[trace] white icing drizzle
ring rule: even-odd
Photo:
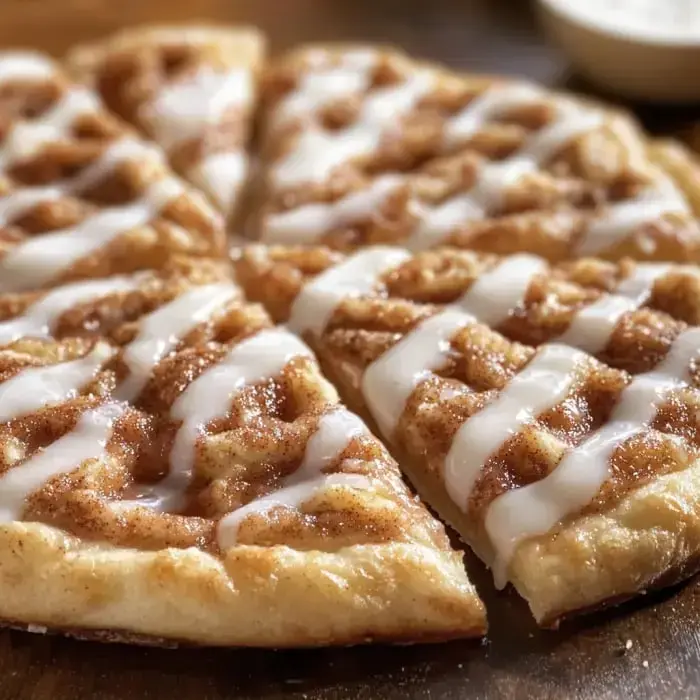
[[[700,353],[700,328],[690,328],[680,334],[672,345],[666,357],[655,370],[636,376],[623,391],[609,421],[576,448],[567,453],[556,468],[542,480],[502,494],[489,506],[485,521],[486,529],[496,552],[494,575],[498,586],[504,585],[507,579],[507,568],[519,543],[529,538],[547,533],[570,514],[576,512],[591,502],[610,475],[610,460],[617,448],[650,424],[659,407],[673,390],[683,386],[690,380],[689,372],[690,364]]]
[[[13,221],[29,211],[44,203],[57,200],[64,194],[64,188],[56,185],[36,187],[20,189],[4,196],[0,197],[0,226],[6,226]]]
[[[81,416],[73,430],[37,453],[24,462],[7,470],[0,478],[0,522],[11,522],[20,518],[25,507],[27,497],[39,489],[49,480],[59,475],[73,471],[88,460],[105,460],[108,456],[106,448],[112,434],[114,423],[121,417],[125,410],[124,404],[108,403],[85,413]]]
[[[182,194],[185,188],[179,179],[166,177],[151,184],[139,200],[123,206],[104,209],[74,227],[33,237],[13,248],[0,262],[0,292],[17,291],[40,287],[50,282],[61,272],[79,260],[102,247],[119,235],[129,230],[146,224],[152,219],[170,202]]]
[[[57,70],[51,60],[39,53],[19,51],[8,51],[0,53],[0,82],[7,82],[13,80],[43,80],[55,76]]]
[[[401,184],[402,178],[396,175],[385,175],[376,179],[366,188],[350,194],[330,204],[320,203],[313,203],[269,216],[265,222],[261,240],[268,243],[304,244],[314,242],[330,231],[359,222],[372,216]]]
[[[348,446],[352,440],[368,433],[367,428],[359,417],[342,407],[325,414],[320,418],[316,431],[309,440],[306,447],[304,457],[298,469],[287,478],[287,484],[301,483],[317,475],[333,463]]]
[[[171,417],[182,422],[175,438],[170,458],[170,471],[167,477],[154,487],[151,494],[137,504],[163,511],[173,511],[179,508],[185,491],[190,481],[195,458],[197,440],[211,421],[226,415],[230,409],[232,398],[246,386],[278,375],[294,357],[311,355],[311,351],[298,339],[283,329],[277,328],[262,331],[233,347],[222,361],[208,369],[192,382],[174,403],[171,409]]]
[[[415,230],[403,244],[409,249],[415,251],[425,250],[432,247],[444,239],[458,227],[466,222],[482,219],[484,215],[483,209],[475,202],[472,191],[449,198],[437,206],[430,206],[417,200],[411,200],[409,204],[411,213],[418,219]]]
[[[80,115],[96,111],[99,107],[99,100],[90,92],[84,88],[75,87],[68,90],[52,108],[38,119],[31,121],[21,121],[12,125],[0,148],[0,168],[4,168],[13,163],[30,157],[37,153],[45,144],[59,140],[68,134],[73,124]]]
[[[575,346],[592,354],[596,354],[605,349],[611,338],[615,328],[623,315],[637,308],[640,304],[634,299],[612,294],[604,294],[595,302],[585,307],[575,314],[567,331],[558,338],[559,342]]]
[[[225,517],[219,523],[218,536],[219,544],[222,549],[230,548],[236,544],[239,526],[251,513],[262,514],[275,507],[288,507],[297,508],[310,499],[319,491],[332,487],[342,487],[368,489],[372,483],[363,475],[338,473],[326,475],[321,473],[340,457],[351,441],[367,432],[365,425],[358,417],[343,408],[339,408],[322,416],[316,431],[308,441],[303,459],[297,470],[283,480],[282,488],[272,493],[257,499],[236,510]]]
[[[346,52],[340,56],[338,65],[319,68],[312,63],[311,68],[302,74],[296,88],[279,103],[273,118],[276,125],[280,125],[292,119],[308,116],[334,100],[362,93],[369,88],[372,70],[376,64],[377,56],[375,52],[358,50]],[[314,63],[323,62],[328,56],[319,56],[320,61]]]
[[[295,300],[288,323],[289,328],[299,334],[310,332],[316,335],[322,334],[336,308],[346,298],[359,296],[369,293],[376,285],[379,277],[388,271],[399,266],[411,256],[406,250],[383,246],[375,246],[363,250],[349,257],[340,264],[325,271],[305,286]]]
[[[538,257],[526,254],[518,254],[506,258],[494,268],[476,280],[465,294],[455,304],[478,318],[480,322],[490,326],[497,326],[507,319],[509,315],[522,301],[535,276],[543,273],[547,268],[545,261]]]
[[[444,143],[447,148],[454,148],[477,133],[490,121],[513,109],[543,102],[547,96],[542,90],[533,85],[526,83],[516,83],[511,85],[502,86],[486,91],[466,105],[463,110],[448,121],[444,131]]]
[[[191,169],[188,174],[191,181],[198,185],[209,194],[213,201],[225,214],[230,215],[234,210],[248,171],[248,160],[242,151],[229,151],[207,155]]]
[[[116,395],[120,400],[132,400],[137,397],[146,383],[154,367],[179,343],[181,339],[196,327],[207,320],[237,294],[237,288],[230,284],[214,284],[193,288],[145,317],[141,320],[139,334],[124,350],[123,359],[129,368],[130,374],[117,390]]]
[[[603,115],[597,110],[587,109],[560,98],[554,105],[555,114],[551,122],[527,139],[519,151],[502,161],[484,164],[479,171],[476,182],[469,192],[457,195],[434,208],[418,201],[414,203],[414,211],[421,220],[406,245],[413,250],[425,249],[437,244],[462,224],[484,218],[489,212],[500,207],[505,190],[523,176],[534,173],[568,143],[603,124]],[[479,131],[491,120],[510,109],[523,105],[551,102],[541,90],[526,84],[494,88],[475,100],[447,123],[444,136],[446,148],[451,149]]]
[[[144,109],[144,118],[150,125],[158,141],[168,149],[181,142],[202,136],[207,127],[221,122],[227,110],[235,106],[242,106],[251,102],[253,93],[252,78],[249,70],[239,68],[223,72],[206,68],[187,78],[165,85],[154,99]]]
[[[668,178],[660,176],[657,182],[634,199],[613,204],[588,226],[578,245],[577,254],[581,256],[593,255],[609,248],[628,237],[632,233],[639,228],[657,221],[667,214],[686,214],[690,212],[690,208],[683,196],[673,182]]]
[[[632,274],[621,282],[614,294],[604,294],[596,301],[576,313],[568,329],[557,341],[574,346],[592,354],[596,354],[602,351],[608,344],[618,323],[624,314],[639,308],[646,302],[652,291],[655,281],[666,274],[671,265],[655,264],[637,264]]]
[[[411,110],[414,106],[434,85],[434,75],[429,71],[420,71],[400,84],[377,89],[366,96],[357,119],[351,126],[336,132],[326,131],[315,125],[301,132],[294,149],[275,167],[274,176],[278,184],[285,186],[295,185],[304,182],[318,182],[328,177],[335,168],[346,161],[364,157],[372,153],[378,146],[387,129]]]
[[[520,303],[532,279],[546,269],[544,261],[534,256],[518,255],[507,259],[477,281],[459,300],[439,314],[424,321],[368,367],[363,378],[363,393],[373,416],[384,433],[390,435],[394,430],[408,400],[417,385],[427,378],[431,372],[443,365],[449,352],[451,338],[461,328],[478,321],[496,325],[506,319],[510,311]]]
[[[53,289],[26,310],[23,315],[0,323],[0,344],[8,344],[24,336],[41,337],[49,336],[60,317],[67,311],[75,306],[87,303],[114,294],[131,291],[138,286],[140,276],[119,276],[98,280],[92,280],[66,285]]]
[[[224,518],[219,525],[218,541],[220,548],[224,550],[236,545],[239,526],[245,518],[254,513],[259,514],[264,513],[276,507],[284,507],[297,509],[314,497],[318,492],[340,487],[361,490],[366,490],[371,487],[371,482],[367,477],[357,474],[336,473],[318,477],[305,483],[301,483],[288,486],[243,506]]]
[[[491,403],[466,421],[456,433],[445,461],[444,476],[446,489],[451,498],[462,510],[466,509],[468,499],[485,463],[507,440],[517,434],[525,424],[532,422],[537,416],[561,403],[567,397],[575,378],[575,370],[585,359],[586,355],[567,346],[556,344],[542,345],[534,357],[508,384]]]
[[[81,388],[93,379],[104,363],[114,355],[115,350],[106,343],[99,343],[85,356],[78,359],[46,366],[25,368],[6,381],[0,384],[0,422],[6,422],[38,410],[42,407],[59,403],[77,395]]]
[[[246,109],[253,99],[252,73],[247,69],[239,68],[226,71],[216,71],[206,68],[187,78],[165,86],[151,103],[144,108],[144,119],[150,126],[158,142],[168,150],[186,141],[206,137],[208,129],[222,122],[228,110],[233,108]],[[189,171],[189,177],[207,192],[221,209],[228,214],[232,211],[247,171],[247,159],[240,147],[204,156]]]
[[[0,226],[5,226],[40,204],[58,199],[62,196],[87,189],[99,182],[121,162],[132,159],[148,157],[161,159],[162,157],[151,145],[128,138],[112,143],[97,160],[85,168],[75,177],[46,186],[22,188],[0,197]]]
[[[477,321],[472,315],[456,309],[448,308],[443,312],[431,317],[421,323],[367,368],[362,381],[362,390],[369,409],[383,433],[388,436],[393,433],[404,410],[406,403],[416,387],[430,376],[431,372],[445,364],[450,352],[450,340],[456,332]]]

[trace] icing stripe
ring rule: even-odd
[[[684,385],[690,378],[688,373],[690,365],[700,352],[700,328],[692,328],[681,333],[673,344],[665,360],[653,371],[636,376],[624,390],[609,421],[579,446],[566,454],[554,471],[543,479],[527,486],[507,492],[496,499],[488,509],[485,523],[487,532],[496,550],[494,574],[498,585],[505,585],[508,565],[519,543],[528,538],[547,533],[570,514],[582,509],[594,498],[610,475],[610,460],[617,448],[634,435],[647,427],[670,392]]]
[[[418,200],[410,201],[411,211],[418,219],[415,230],[408,239],[402,242],[409,250],[418,251],[428,249],[443,240],[458,227],[467,222],[482,219],[484,215],[483,209],[474,201],[473,194],[469,192],[455,196],[436,206],[430,206]]]
[[[130,374],[117,390],[116,395],[120,400],[132,400],[139,395],[155,366],[192,330],[212,317],[215,312],[237,295],[237,288],[229,284],[212,284],[191,289],[142,319],[138,336],[124,350],[123,359],[129,368]]]
[[[605,294],[599,299],[576,313],[567,331],[558,338],[559,342],[575,346],[592,354],[596,354],[602,351],[608,344],[616,326],[624,314],[636,309],[639,305],[635,300],[620,296]]]
[[[434,85],[434,75],[428,71],[419,71],[401,84],[376,89],[367,94],[357,119],[351,126],[336,132],[328,132],[317,126],[302,131],[294,148],[276,167],[273,174],[278,184],[285,186],[297,185],[303,182],[319,182],[328,177],[336,167],[348,161],[370,155],[379,145],[386,129],[410,111],[415,105]]]
[[[565,146],[576,138],[603,125],[603,117],[598,110],[585,110],[561,98],[555,105],[556,112],[552,121],[525,141],[520,150],[502,161],[485,163],[481,168],[470,191],[451,198],[436,207],[430,207],[422,203],[416,203],[414,209],[421,221],[406,244],[411,250],[420,250],[434,246],[463,224],[484,218],[488,213],[500,207],[505,190],[523,176],[535,172]],[[525,84],[494,88],[472,101],[462,112],[447,123],[444,136],[445,146],[449,149],[483,129],[490,121],[510,109],[529,105],[551,102],[543,91]]]
[[[455,435],[444,464],[444,478],[447,491],[451,498],[462,510],[466,510],[468,499],[483,467],[491,456],[497,452],[507,440],[517,434],[525,424],[532,422],[537,416],[561,403],[567,397],[575,378],[575,370],[586,358],[585,354],[564,345],[553,344],[541,346],[534,357],[508,384],[491,403],[464,422]]]
[[[340,65],[321,69],[311,66],[311,69],[303,73],[296,88],[279,103],[273,118],[276,126],[295,118],[307,116],[336,99],[340,99],[364,92],[370,87],[371,72],[377,61],[377,55],[370,51],[349,51],[340,56]]]
[[[39,53],[19,51],[0,52],[0,82],[8,82],[12,80],[40,80],[54,77],[56,73],[56,67],[48,58]]]
[[[126,160],[148,157],[162,160],[162,156],[150,145],[127,138],[109,145],[98,159],[86,167],[75,177],[46,186],[22,188],[0,197],[0,226],[7,225],[42,203],[54,201],[65,195],[83,191],[92,187],[99,182],[120,163]]]
[[[115,350],[105,343],[98,343],[86,357],[75,360],[42,367],[30,367],[22,370],[8,380],[0,384],[0,421],[5,422],[34,412],[45,406],[59,403],[75,396],[81,388],[93,379],[104,363],[114,355]]]
[[[227,414],[234,396],[246,386],[278,375],[294,357],[311,355],[311,351],[298,339],[282,329],[276,328],[262,331],[233,347],[222,361],[208,369],[190,384],[174,403],[171,409],[171,417],[182,422],[175,438],[170,457],[170,471],[167,477],[154,487],[151,494],[137,504],[165,511],[175,511],[181,506],[183,495],[190,481],[195,458],[197,440],[210,422]]]
[[[543,259],[527,254],[508,256],[494,268],[476,280],[465,294],[455,304],[478,318],[480,322],[490,326],[498,326],[507,319],[510,314],[523,300],[527,291],[535,276],[544,273],[548,267]]]
[[[222,519],[219,524],[218,537],[219,544],[222,549],[230,548],[236,544],[239,525],[252,513],[262,514],[275,507],[290,507],[297,508],[314,496],[317,491],[336,486],[364,489],[371,487],[371,481],[363,475],[338,473],[322,476],[322,471],[336,461],[352,440],[366,433],[367,429],[358,417],[341,407],[322,416],[316,431],[308,441],[302,462],[296,471],[283,480],[282,488],[272,493],[255,500],[236,510]]]
[[[593,221],[587,228],[584,235],[579,242],[576,253],[580,256],[593,255],[607,249],[624,240],[636,230],[643,226],[657,221],[667,214],[674,213],[685,214],[691,211],[681,192],[670,179],[663,178],[653,186],[641,193],[637,198],[612,205],[598,218]]]
[[[444,142],[446,147],[451,148],[476,134],[490,121],[500,116],[506,111],[533,104],[541,103],[546,97],[545,93],[535,86],[527,83],[516,83],[516,84],[500,87],[488,90],[472,100],[462,111],[453,117],[447,122],[444,135]]]
[[[50,335],[56,323],[65,312],[80,304],[85,304],[110,295],[131,291],[138,286],[140,275],[130,276],[117,276],[101,280],[87,281],[66,285],[53,289],[26,310],[23,315],[0,323],[0,344],[9,344],[24,336],[45,337]]]
[[[290,329],[299,334],[310,332],[317,336],[322,334],[336,308],[345,298],[361,296],[372,291],[381,276],[393,268],[397,267],[410,258],[410,254],[402,249],[380,246],[365,249],[349,257],[340,264],[325,271],[305,286],[295,300],[288,323]]]
[[[320,418],[316,431],[309,440],[306,446],[304,457],[298,469],[286,478],[289,484],[302,482],[318,474],[332,464],[348,446],[352,440],[368,433],[367,428],[359,417],[342,407],[338,408],[325,414]]]
[[[50,142],[59,141],[69,133],[71,127],[79,116],[96,111],[99,107],[99,101],[91,92],[83,88],[70,88],[57,103],[38,119],[31,121],[20,121],[13,124],[10,129],[0,147],[0,168],[5,168],[12,163],[32,157],[45,145]]]
[[[670,270],[670,265],[651,265],[638,264],[632,275],[622,281],[614,294],[604,294],[596,301],[577,312],[566,332],[558,338],[558,342],[569,344],[592,354],[598,354],[608,345],[616,327],[623,315],[639,308],[648,300],[656,280],[665,275]]]
[[[249,103],[252,99],[253,89],[250,71],[242,69],[235,69],[223,72],[210,69],[203,69],[190,76],[162,87],[155,99],[144,108],[144,118],[149,124],[158,141],[166,148],[170,148],[181,142],[201,137],[207,127],[221,122],[227,110],[234,106]]]
[[[224,518],[220,523],[218,533],[218,541],[220,548],[224,550],[235,546],[239,527],[243,520],[253,513],[262,514],[276,507],[300,508],[304,503],[312,499],[318,492],[327,490],[332,487],[341,487],[362,490],[368,490],[371,486],[371,482],[367,477],[357,474],[336,473],[318,477],[308,482],[295,484],[281,489],[243,506]]]
[[[418,385],[430,376],[431,372],[445,364],[450,352],[450,340],[459,330],[477,321],[474,317],[462,311],[448,308],[444,311],[424,321],[369,366],[365,371],[362,382],[362,390],[369,409],[383,433],[389,437],[394,431],[410,396]]]
[[[330,204],[316,203],[305,205],[267,217],[261,237],[262,242],[273,243],[299,244],[310,243],[317,240],[330,231],[357,223],[372,216],[401,184],[401,177],[387,174],[376,179],[367,188],[354,192]]]
[[[112,434],[114,423],[124,414],[125,406],[121,404],[109,403],[87,412],[81,416],[73,430],[37,453],[26,461],[7,470],[0,478],[0,522],[12,522],[21,518],[28,497],[53,477],[73,471],[88,460],[105,460],[108,456],[106,448]]]
[[[0,262],[0,292],[20,291],[43,286],[79,260],[102,247],[120,234],[148,223],[170,202],[182,194],[184,190],[183,184],[175,178],[167,177],[152,183],[139,200],[124,206],[104,209],[74,227],[33,237],[12,249]]]
[[[233,211],[242,188],[248,171],[248,160],[244,153],[240,151],[216,153],[206,156],[188,172],[189,179],[203,189],[211,196],[215,203],[224,213],[229,214]]]

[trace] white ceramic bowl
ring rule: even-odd
[[[643,34],[592,21],[580,12],[568,11],[566,4],[556,0],[538,0],[542,24],[549,35],[569,57],[583,75],[607,90],[635,99],[681,102],[700,101],[700,39]]]

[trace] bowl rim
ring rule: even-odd
[[[700,49],[700,31],[697,38],[674,38],[664,35],[649,35],[642,33],[637,34],[608,24],[598,24],[576,9],[579,5],[571,2],[572,11],[567,11],[560,0],[538,0],[538,5],[548,11],[559,19],[578,26],[592,33],[606,36],[622,43],[638,44],[673,50]]]

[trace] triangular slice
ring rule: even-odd
[[[153,643],[179,642],[275,647],[386,641],[438,640],[484,634],[484,609],[465,573],[461,554],[451,548],[444,529],[407,489],[392,458],[358,418],[343,407],[306,346],[287,331],[273,327],[262,307],[243,303],[226,267],[214,262],[184,260],[158,272],[83,281],[45,291],[0,296],[0,440],[4,455],[0,469],[0,620],[30,630],[57,630],[85,637]]]
[[[200,194],[173,174],[156,148],[137,139],[134,133],[104,109],[98,98],[85,87],[71,84],[50,60],[39,54],[10,52],[0,54],[0,293],[47,287],[62,282],[162,266],[175,255],[222,256],[225,246],[225,232],[221,218]]]
[[[145,27],[126,30],[93,45],[78,47],[68,56],[68,64],[78,78],[93,86],[112,110],[137,127],[163,147],[176,171],[203,189],[228,217],[233,215],[248,174],[247,146],[250,135],[256,89],[256,76],[264,55],[264,39],[256,29],[189,25]]]
[[[441,67],[414,61],[399,52],[368,46],[312,46],[299,48],[272,64],[262,85],[263,184],[254,227],[255,236],[266,243],[322,243],[344,251],[369,244],[392,243],[418,250],[445,244],[502,254],[531,252],[555,261],[594,253],[609,259],[700,260],[700,228],[695,218],[700,211],[699,166],[677,146],[676,162],[669,167],[666,149],[651,142],[630,118],[610,108],[523,82],[452,73]]]
[[[400,248],[371,247],[347,257],[332,250],[253,246],[237,256],[237,278],[252,298],[264,301],[275,317],[308,340],[347,403],[377,424],[420,493],[456,528],[493,571],[499,586],[510,580],[527,600],[540,624],[555,624],[562,616],[613,602],[689,575],[700,561],[700,432],[698,427],[700,336],[700,320],[700,277],[695,267],[586,260],[551,268],[543,259],[524,254],[503,258],[447,248],[413,255]]]

